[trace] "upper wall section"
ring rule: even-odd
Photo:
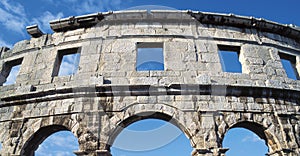
[[[48,90],[52,88],[97,85],[103,86],[124,85],[141,85],[170,86],[174,84],[210,84],[255,87],[266,87],[291,90],[300,90],[300,81],[289,78],[281,62],[282,57],[292,61],[296,71],[300,69],[299,57],[300,51],[300,32],[296,27],[284,25],[256,18],[231,15],[186,11],[126,11],[99,13],[56,20],[50,22],[54,34],[44,34],[35,26],[26,27],[28,32],[33,38],[18,43],[11,49],[1,48],[0,55],[1,83],[5,82],[13,65],[21,65],[15,84],[0,87],[1,92],[4,96],[34,91]],[[157,48],[162,50],[162,70],[151,70],[137,71],[139,48]],[[241,73],[224,72],[220,50],[230,50],[237,50],[238,60],[241,64]],[[59,76],[60,66],[64,55],[80,53],[77,72],[66,76]]]
[[[75,29],[82,28],[90,27],[96,25],[99,21],[103,20],[110,21],[115,21],[140,20],[145,20],[149,21],[156,20],[188,20],[191,16],[202,24],[208,24],[238,27],[243,28],[252,28],[257,29],[261,31],[273,33],[285,36],[299,40],[300,38],[300,28],[293,25],[285,25],[277,23],[260,18],[258,19],[253,17],[239,16],[232,14],[222,14],[201,12],[185,11],[164,11],[154,10],[149,12],[145,10],[146,11],[126,11],[102,13],[92,14],[83,16],[73,17],[57,20],[50,22],[51,28],[56,32],[67,31]]]

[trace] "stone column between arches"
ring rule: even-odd
[[[78,156],[111,156],[113,155],[109,152],[111,151],[105,150],[97,150],[94,152],[90,152],[90,153],[82,151],[75,151],[74,154]]]
[[[199,112],[199,118],[200,116],[198,130],[199,128],[198,134],[197,132],[193,138],[194,142],[195,140],[194,151],[190,154],[193,156],[225,156],[225,152],[229,149],[225,148],[221,148],[220,146],[218,134],[216,126],[215,115],[216,117],[215,112]]]

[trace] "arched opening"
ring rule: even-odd
[[[47,138],[40,144],[38,148],[35,152],[35,156],[44,156],[45,154],[50,155],[61,155],[68,156],[75,155],[73,152],[78,150],[79,145],[77,139],[71,132],[67,131],[59,131],[61,132],[57,132],[51,135]]]
[[[262,126],[258,124],[247,122],[243,122],[237,124],[230,129],[226,134],[223,140],[222,144],[224,148],[228,148],[230,149],[226,152],[226,156],[234,156],[238,155],[249,156],[257,155],[258,156],[262,156],[268,153],[268,147],[266,143],[266,137],[264,133],[264,130]]]
[[[36,155],[34,156],[55,155],[64,155],[68,156],[70,155],[74,155],[73,152],[74,151],[78,150],[79,145],[78,144],[77,138],[73,135],[73,133],[69,131],[66,127],[57,125],[52,125],[54,126],[50,126],[44,127],[39,130],[29,138],[27,142],[25,144],[21,152],[21,155],[31,156]]]
[[[122,155],[131,156],[137,156],[144,155],[142,156],[165,155],[191,155],[193,148],[192,148],[189,140],[181,130],[171,122],[167,122],[169,121],[164,119],[158,118],[160,119],[154,118],[142,118],[134,122],[132,122],[123,128],[114,140],[111,148],[111,152],[113,156],[124,156]]]

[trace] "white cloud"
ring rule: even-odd
[[[5,41],[0,37],[0,47],[6,47],[11,48],[12,46],[12,44],[10,44]]]
[[[13,2],[14,1],[10,1],[10,2],[9,4],[8,0],[1,0],[0,3],[4,6],[6,10],[18,15],[22,16],[20,17],[24,17],[26,16],[24,7],[21,4]]]
[[[14,14],[5,10],[1,8],[0,9],[0,21],[1,25],[3,25],[6,29],[14,31],[19,33],[23,35],[24,35],[24,31],[26,26],[27,20],[24,16],[20,16],[16,14]]]
[[[38,156],[74,156],[73,151],[77,151],[79,149],[78,146],[78,142],[77,140],[71,132],[67,131],[63,131],[53,134],[46,139],[43,143],[39,145],[39,148],[35,151],[35,155]]]
[[[252,134],[252,136],[249,136],[249,135],[243,138],[242,141],[243,142],[263,142],[265,141],[257,136],[258,135]]]
[[[78,145],[76,144],[77,140],[74,136],[70,134],[71,135],[54,135],[56,134],[52,135],[49,139],[49,141],[52,143],[49,145],[54,146],[58,146],[63,147],[67,149],[75,149],[79,148],[77,147]]]
[[[74,4],[73,6],[76,13],[79,14],[90,13],[101,12],[109,10],[116,10],[120,8],[121,6],[122,1],[120,0],[101,0],[103,1],[95,0],[90,0],[80,1],[80,2],[77,0],[68,0],[70,4],[72,1]]]
[[[61,12],[54,14],[49,11],[45,11],[40,17],[34,18],[29,19],[26,14],[24,6],[23,6],[19,3],[18,3],[11,1],[6,0],[2,0],[1,2],[0,0],[0,25],[2,25],[8,30],[14,31],[24,36],[26,31],[26,26],[34,24],[38,24],[42,30],[44,30],[48,32],[51,31],[49,23],[52,20],[59,19],[63,17],[65,15]],[[52,0],[48,0],[46,1],[52,2]]]
[[[47,151],[47,147],[48,149],[47,145],[43,144],[42,144],[41,145],[40,144],[38,148],[35,152],[35,155],[42,156],[52,156],[50,155],[49,154]]]
[[[54,1],[52,0],[42,0],[42,1],[50,3],[54,3]]]
[[[24,6],[17,2],[6,0],[0,0],[0,26],[2,25],[8,30],[14,31],[23,35],[24,37],[26,30],[25,30],[26,26],[33,24],[38,24],[42,30],[47,32],[51,31],[49,24],[50,21],[64,17],[64,11],[55,14],[49,11],[45,11],[41,16],[33,18],[29,18],[26,13]],[[122,1],[120,0],[101,0],[103,1],[95,0],[87,0],[83,1],[75,0],[66,0],[59,3],[63,4],[69,8],[68,11],[74,12],[74,15],[83,15],[81,14],[100,12],[110,10],[115,10],[120,8]],[[51,0],[43,0],[44,1],[56,5],[58,4],[57,1]]]
[[[62,4],[72,9],[68,11],[70,11],[76,13],[73,15],[80,15],[88,13],[93,13],[107,11],[112,10],[116,10],[121,8],[121,5],[122,1],[120,0],[83,0],[85,1],[79,0],[65,0],[59,3]],[[51,4],[55,6],[58,6],[56,1],[52,0],[42,0],[44,1]]]
[[[34,24],[38,24],[42,30],[47,31],[47,32],[51,30],[49,23],[52,20],[54,20],[62,18],[65,15],[61,12],[60,12],[55,15],[49,11],[45,11],[41,16],[37,18],[33,18],[32,22],[30,23]]]
[[[64,0],[67,2],[72,2],[73,3],[78,1],[76,0]]]
[[[61,76],[71,75],[76,73],[78,69],[78,66],[80,58],[80,54],[78,53],[74,54],[64,55],[64,56],[61,63],[58,75]]]
[[[0,25],[2,25],[8,30],[14,31],[23,35],[24,37],[25,32],[25,28],[28,22],[26,17],[26,13],[24,7],[19,3],[12,1],[5,0],[1,0],[0,3]]]

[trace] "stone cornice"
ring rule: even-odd
[[[132,10],[130,11],[120,11],[112,12],[98,13],[80,16],[74,16],[67,18],[51,21],[50,24],[51,27],[54,32],[59,32],[83,28],[91,27],[103,20],[108,21],[122,21],[135,20],[142,21],[143,19],[150,20],[187,20],[196,19],[199,23],[204,24],[212,24],[217,25],[238,27],[245,28],[253,28],[262,31],[278,34],[299,40],[300,38],[300,29],[293,25],[282,24],[260,18],[249,17],[245,16],[240,16],[232,14],[227,14],[211,13],[195,11],[186,11],[154,10],[150,11],[144,10]]]
[[[226,96],[234,96],[239,97],[241,96],[259,98],[273,98],[278,99],[300,101],[300,91],[284,89],[265,87],[239,86],[222,85],[206,84],[174,84],[169,86],[162,86],[140,85],[130,85],[108,86],[100,86],[78,87],[72,87],[55,88],[43,91],[35,91],[27,93],[16,94],[1,98],[0,108],[13,105],[19,105],[31,103],[65,99],[73,98],[88,97],[102,97],[125,96],[148,96],[171,95],[203,95]],[[265,103],[262,100],[261,103]]]

